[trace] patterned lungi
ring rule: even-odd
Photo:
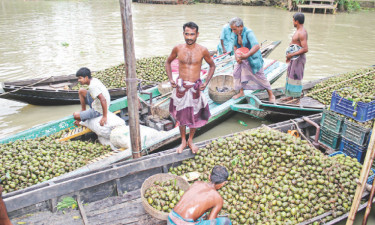
[[[287,73],[285,91],[285,95],[289,97],[300,97],[302,92],[302,81],[304,74],[304,66],[306,62],[306,58],[305,54],[301,54],[297,59],[291,60],[288,66]]]
[[[211,116],[207,100],[203,94],[201,94],[200,87],[202,82],[199,78],[195,83],[187,81],[183,81],[183,85],[181,87],[177,86],[173,90],[170,102],[169,111],[176,121],[178,121],[180,126],[187,126],[190,128],[198,128],[203,126],[207,123],[210,116]]]
[[[232,224],[229,218],[225,217],[215,218],[217,219],[211,220],[203,220],[203,216],[201,217],[196,221],[195,221],[191,219],[185,219],[173,210],[172,210],[169,215],[167,221],[167,225],[194,225],[192,224],[199,225],[230,225]]]
[[[233,75],[234,81],[234,89],[237,91],[241,89],[248,90],[255,90],[264,89],[271,90],[271,86],[264,73],[264,71],[262,67],[256,74],[253,74],[251,67],[248,61],[249,60],[242,60],[242,61],[239,65],[238,63],[234,69]]]

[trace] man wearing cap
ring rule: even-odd
[[[297,29],[292,38],[290,45],[287,50],[286,58],[286,62],[289,63],[287,71],[286,83],[285,90],[285,95],[288,97],[281,100],[287,101],[296,98],[297,104],[302,93],[302,81],[304,73],[304,66],[306,62],[306,57],[305,55],[308,51],[307,38],[308,34],[304,27],[304,13],[295,13],[293,17],[293,24]]]
[[[260,51],[260,47],[258,42],[252,30],[246,27],[244,27],[242,19],[235,17],[229,23],[232,30],[236,35],[234,40],[235,46],[234,45],[235,57],[237,64],[233,72],[234,84],[234,89],[239,92],[237,95],[233,96],[233,100],[245,95],[244,94],[244,89],[249,90],[253,90],[266,89],[269,95],[269,101],[275,102],[275,97],[272,92],[271,86],[264,73],[263,68],[263,59]],[[246,48],[241,48],[241,43],[243,47]],[[240,47],[241,49],[237,51]]]
[[[202,181],[197,181],[186,191],[172,211],[169,214],[167,222],[168,225],[188,225],[192,224],[201,225],[231,225],[230,219],[226,217],[217,218],[218,215],[223,205],[223,199],[220,195],[217,190],[224,186],[227,182],[229,174],[226,168],[222,166],[216,165],[212,170],[210,177],[210,184]],[[212,209],[208,217],[208,220],[203,220],[203,218],[209,209]]]

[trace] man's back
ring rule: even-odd
[[[223,199],[215,189],[208,183],[196,181],[183,196],[179,202],[174,209],[174,211],[184,218],[196,220],[200,217],[208,210],[214,207],[219,207],[219,212],[222,206]],[[216,214],[215,217],[216,219]]]

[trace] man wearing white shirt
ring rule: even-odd
[[[99,79],[91,77],[91,72],[88,68],[84,67],[78,70],[75,77],[78,77],[78,82],[82,85],[89,85],[88,90],[81,88],[79,90],[79,95],[81,106],[81,111],[73,113],[74,118],[75,120],[74,124],[79,125],[79,122],[94,118],[101,116],[100,125],[103,126],[107,121],[107,115],[110,103],[110,97],[109,93],[107,89]],[[86,104],[90,105],[90,109],[86,110]]]

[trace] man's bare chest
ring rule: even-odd
[[[203,58],[203,57],[200,53],[196,52],[185,52],[182,54],[178,55],[179,62],[182,64],[188,65],[192,65],[201,63]]]

